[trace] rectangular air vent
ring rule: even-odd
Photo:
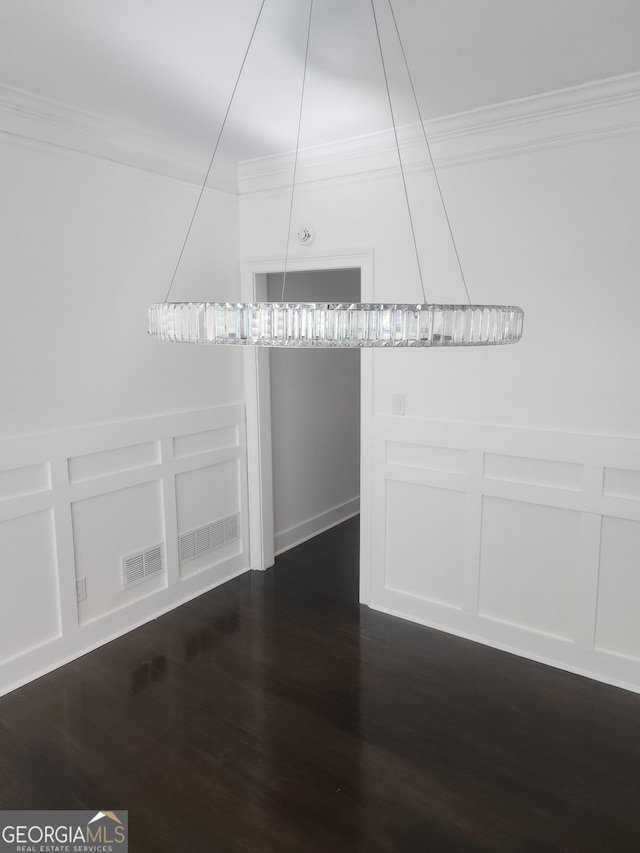
[[[179,552],[181,564],[200,556],[206,553],[239,538],[239,514],[236,514],[188,532],[179,537]]]
[[[158,575],[164,570],[164,546],[161,544],[142,551],[122,558],[122,581],[123,589],[127,589]]]

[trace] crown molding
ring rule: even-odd
[[[538,149],[573,144],[591,139],[622,135],[640,130],[640,72],[476,109],[425,122],[424,126],[437,167],[441,168],[529,152]],[[370,176],[395,171],[398,167],[397,152],[392,129],[301,150],[298,155],[297,184]],[[240,162],[238,166],[238,188],[240,194],[278,190],[291,185],[294,151],[277,155]],[[397,128],[404,166],[409,170],[431,168],[425,161],[424,133],[420,123]]]
[[[66,104],[0,83],[0,135],[11,138],[69,150],[195,184],[201,185],[208,163],[208,152],[199,157],[167,140],[137,130],[101,116],[72,107]],[[238,190],[235,170],[219,165],[208,186],[235,194]]]
[[[640,72],[441,117],[424,124],[438,168],[500,157],[632,132],[640,130]],[[65,149],[200,185],[205,174],[208,154],[197,155],[166,140],[134,129],[114,121],[26,91],[0,84],[0,136]],[[297,179],[300,184],[380,175],[398,168],[393,132],[389,130],[300,150]],[[294,152],[239,162],[237,168],[220,162],[208,186],[233,194],[276,191],[291,185]],[[403,161],[408,169],[426,169],[423,131],[419,124],[398,128]]]

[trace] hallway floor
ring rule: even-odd
[[[268,573],[248,573],[0,700],[0,809],[127,809],[132,853],[290,853],[500,851],[595,851],[640,851],[640,696],[375,612],[358,605],[358,524],[355,518],[282,555]]]

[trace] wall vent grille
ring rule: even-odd
[[[214,550],[230,542],[239,538],[239,514],[236,514],[188,532],[179,537],[179,556],[181,564],[200,556],[209,551]]]
[[[122,581],[123,589],[127,589],[158,575],[164,570],[164,546],[161,544],[142,551],[122,558]]]

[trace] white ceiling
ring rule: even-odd
[[[13,87],[119,123],[130,130],[150,134],[199,155],[212,149],[261,0],[0,0],[0,87]],[[431,118],[640,71],[640,0],[392,0],[424,117]],[[301,144],[307,146],[369,133],[390,127],[370,0],[315,0]],[[308,0],[267,0],[222,142],[221,157],[238,160],[280,152],[294,148],[308,10]],[[387,0],[375,0],[400,125],[416,121],[391,22]]]

